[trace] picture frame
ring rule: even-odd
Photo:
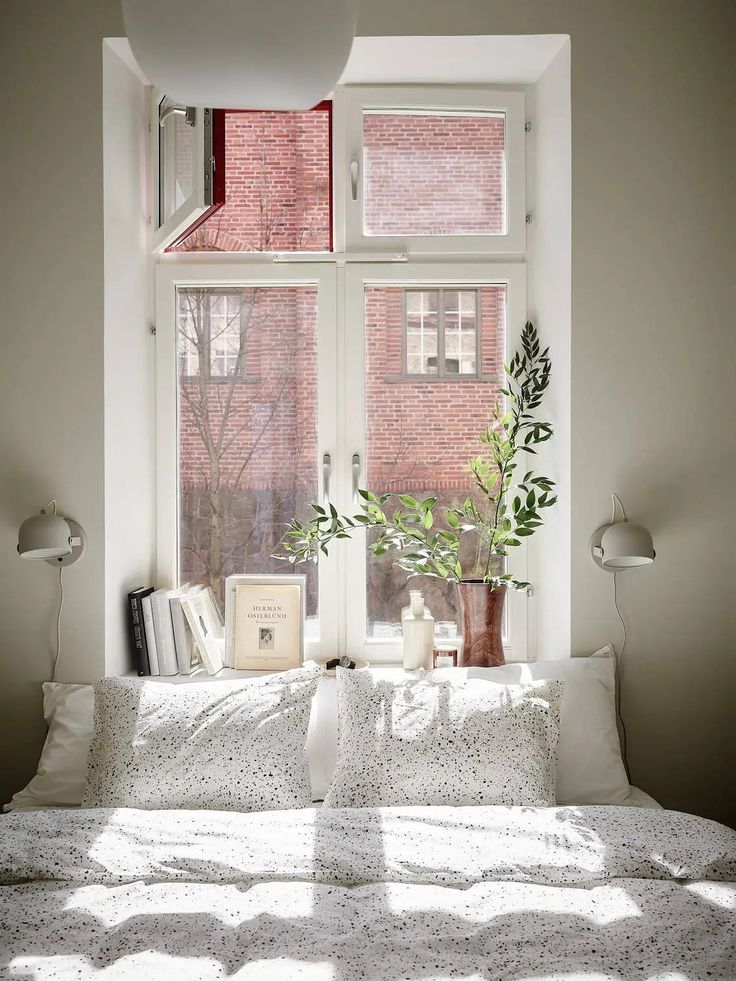
[[[225,665],[241,670],[280,671],[296,668],[303,664],[306,614],[306,575],[241,574],[227,577],[225,581]]]
[[[192,591],[181,598],[181,605],[201,658],[209,675],[216,675],[224,666],[224,630],[214,601],[211,586],[196,592]]]

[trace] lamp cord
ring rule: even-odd
[[[617,572],[613,572],[614,606],[622,627],[623,639],[620,650],[616,655],[617,666],[615,692],[616,714],[621,734],[621,745],[622,759],[629,783],[631,782],[627,758],[627,734],[625,724],[621,712],[621,670],[627,639],[627,628],[619,606],[617,592]]]
[[[616,503],[619,505],[624,521],[628,521],[628,519],[622,502],[620,498],[616,493],[612,493],[612,506],[611,519],[609,524],[613,525],[615,523]]]
[[[57,616],[56,631],[57,644],[56,655],[54,662],[53,669],[52,681],[56,683],[57,671],[61,650],[61,618],[63,606],[64,593],[63,582],[63,566],[59,565],[59,603]]]

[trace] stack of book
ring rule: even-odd
[[[210,587],[187,585],[175,589],[147,587],[138,587],[127,594],[132,648],[135,664],[139,676],[167,676],[192,673],[202,664],[209,674],[215,674],[223,667],[224,639],[224,625]]]

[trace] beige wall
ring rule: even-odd
[[[0,7],[0,95],[4,119],[0,165],[3,231],[0,237],[0,746],[0,796],[4,800],[33,773],[44,736],[39,682],[50,678],[55,643],[56,571],[45,563],[20,561],[15,554],[18,524],[51,497],[86,529],[90,543],[83,560],[65,571],[64,645],[59,681],[87,681],[104,672],[103,347],[102,36],[121,32],[117,3],[4,0]]]
[[[573,210],[572,405],[572,644],[579,653],[617,636],[609,579],[589,564],[588,533],[607,518],[609,493],[618,490],[632,515],[650,524],[659,554],[655,567],[621,577],[621,601],[631,628],[623,682],[633,779],[668,805],[735,821],[733,708],[736,691],[736,584],[731,556],[735,527],[731,502],[736,468],[731,428],[736,414],[734,302],[734,130],[732,120],[736,7],[728,0],[524,0],[364,0],[359,25],[360,34],[570,33],[572,41]],[[50,568],[20,567],[13,554],[16,526],[28,511],[53,493],[87,527],[92,543],[83,563],[69,571],[66,678],[91,677],[103,664],[103,454],[101,37],[121,33],[115,0],[4,0],[0,17],[2,92],[4,109],[2,283],[0,538],[0,737],[5,747],[3,793],[29,773],[41,737],[37,684],[48,672],[54,585]]]

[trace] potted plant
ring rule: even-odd
[[[395,564],[410,574],[437,577],[456,582],[462,623],[463,641],[461,665],[490,666],[504,663],[501,629],[507,588],[526,589],[531,585],[503,571],[503,558],[543,524],[539,512],[556,504],[555,481],[527,470],[520,481],[516,478],[519,454],[535,454],[535,446],[551,438],[552,426],[533,417],[549,384],[551,365],[547,349],[541,350],[536,328],[528,321],[522,333],[521,347],[504,367],[507,385],[499,391],[507,405],[500,400],[492,407],[490,422],[479,436],[482,451],[468,463],[477,495],[443,508],[444,514],[438,516],[435,496],[420,500],[409,494],[377,494],[360,489],[361,512],[350,516],[340,515],[334,506],[310,505],[315,516],[306,522],[293,519],[281,543],[282,557],[294,564],[317,560],[320,552],[326,555],[331,541],[349,538],[357,528],[377,528],[378,534],[369,546],[373,555],[395,553]],[[482,571],[480,578],[464,578],[460,555],[461,537],[476,535]]]

